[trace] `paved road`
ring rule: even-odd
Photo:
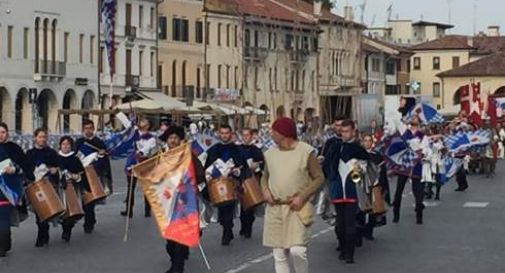
[[[412,198],[407,190],[400,224],[391,224],[376,230],[376,241],[366,243],[356,254],[357,265],[346,265],[337,260],[335,237],[328,225],[319,220],[313,227],[313,238],[309,247],[310,273],[350,272],[382,272],[397,273],[456,272],[460,273],[491,272],[505,272],[505,263],[503,259],[505,252],[505,164],[501,162],[498,169],[498,175],[490,180],[479,176],[470,176],[470,190],[464,193],[453,192],[455,185],[453,181],[442,189],[442,202],[429,202],[425,215],[425,226],[416,226]],[[125,179],[119,176],[116,180],[117,192],[109,201],[107,205],[98,207],[98,224],[93,235],[85,235],[80,224],[75,228],[71,243],[65,243],[60,239],[61,228],[52,228],[50,246],[41,249],[34,247],[36,228],[33,216],[14,231],[14,247],[8,258],[0,259],[0,272],[16,273],[35,272],[42,273],[135,272],[150,273],[165,272],[170,263],[152,219],[144,219],[142,204],[136,206],[135,213],[131,226],[128,243],[123,242],[124,218],[119,215],[126,190]],[[223,273],[239,273],[273,272],[273,262],[269,250],[261,247],[261,218],[256,223],[252,240],[235,239],[230,247],[224,248],[219,245],[220,229],[215,223],[204,231],[203,245],[213,268],[210,272]],[[205,266],[198,251],[193,249],[186,269],[188,273],[205,272]],[[114,163],[115,173],[121,174],[121,165]]]

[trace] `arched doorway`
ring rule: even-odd
[[[75,109],[78,107],[77,98],[75,91],[71,89],[68,89],[65,93],[64,97],[63,98],[63,102],[62,109],[66,110]],[[63,124],[62,128],[65,133],[69,133],[72,130],[77,130],[77,116],[73,115],[72,115],[67,114],[63,115]]]
[[[497,89],[494,93],[496,95],[501,96],[505,96],[505,86],[501,86],[501,87]]]
[[[95,96],[93,92],[94,91],[88,90],[84,93],[81,103],[81,108],[84,109],[93,109],[95,104]],[[88,119],[90,118],[89,114],[83,114],[82,117],[83,121],[84,119]]]
[[[284,107],[285,106],[280,105],[282,106],[279,106],[276,110],[276,117],[278,118],[287,116],[286,115],[286,111]]]
[[[6,123],[12,129],[13,113],[11,98],[6,88],[0,88],[0,119],[1,121]]]
[[[53,91],[49,89],[44,89],[38,96],[37,101],[37,105],[38,121],[37,123],[38,127],[47,128],[45,129],[56,128],[51,126],[56,126],[58,106],[56,97]]]
[[[461,94],[460,96],[461,92],[459,88],[454,94],[453,97],[453,105],[457,105],[461,104]]]
[[[14,127],[17,132],[27,132],[32,131],[33,122],[32,117],[32,104],[29,103],[29,91],[25,88],[21,88],[18,92],[16,96],[15,105],[15,125]]]

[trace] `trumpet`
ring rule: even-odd
[[[356,163],[355,165],[354,163],[351,173],[351,179],[353,183],[358,184],[362,182],[363,176],[363,171],[361,167],[360,167],[358,163]]]

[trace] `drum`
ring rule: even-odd
[[[82,206],[82,204],[78,197],[76,190],[73,184],[74,183],[68,182],[67,187],[64,191],[64,197],[66,205],[66,211],[63,217],[64,219],[68,219],[76,221],[80,219],[84,216],[84,212]]]
[[[224,206],[234,202],[236,200],[235,187],[235,183],[233,180],[226,178],[220,178],[212,180],[208,183],[208,188],[210,199],[213,205],[218,206]]]
[[[88,166],[86,167],[85,168],[85,173],[88,180],[89,185],[91,192],[89,192],[85,191],[83,195],[83,201],[84,205],[101,200],[106,198],[106,194],[104,190],[103,186],[93,166]]]
[[[375,214],[382,214],[386,212],[387,211],[384,199],[382,193],[382,187],[378,186],[372,188],[372,212]]]
[[[253,177],[246,179],[243,183],[242,187],[243,189],[243,193],[241,197],[242,206],[244,210],[247,210],[255,207],[265,202],[265,199],[263,195],[263,192],[259,184],[259,183],[255,177]]]
[[[52,184],[48,180],[44,179],[29,184],[26,190],[26,194],[35,211],[41,222],[49,221],[60,216],[65,210],[61,201]]]

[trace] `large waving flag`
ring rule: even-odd
[[[111,159],[119,159],[128,157],[134,149],[134,143],[136,138],[137,132],[134,128],[134,126],[130,126],[130,127],[118,133],[111,134],[109,137],[104,140],[105,145],[108,153]]]
[[[429,105],[424,103],[419,103],[407,114],[405,118],[407,121],[411,120],[413,116],[417,115],[420,119],[420,121],[424,124],[432,124],[441,123],[445,122],[443,117],[436,109]]]
[[[191,145],[187,143],[147,160],[135,166],[133,169],[135,175],[142,184],[143,190],[149,202],[154,213],[155,219],[162,237],[190,247],[198,246],[200,235],[199,214],[197,200],[197,193],[195,172],[192,160]]]
[[[402,173],[409,174],[414,167],[421,161],[421,156],[409,147],[409,145],[402,137],[397,135],[385,140],[385,142],[382,146],[384,150],[383,153],[385,157],[388,168],[390,172]]]
[[[204,131],[192,136],[192,150],[195,155],[199,156],[205,153],[209,148],[213,146],[219,142],[219,140],[215,135],[213,131],[209,129],[205,129]]]
[[[114,59],[115,47],[114,43],[115,35],[115,25],[116,7],[117,5],[116,0],[103,0],[101,8],[101,20],[104,36],[104,40],[106,47],[107,57],[109,68],[111,79],[114,72]]]
[[[482,148],[489,144],[490,140],[490,132],[483,130],[479,130],[472,132],[461,132],[445,137],[444,142],[449,151],[454,153],[467,151],[468,150],[477,148]]]

